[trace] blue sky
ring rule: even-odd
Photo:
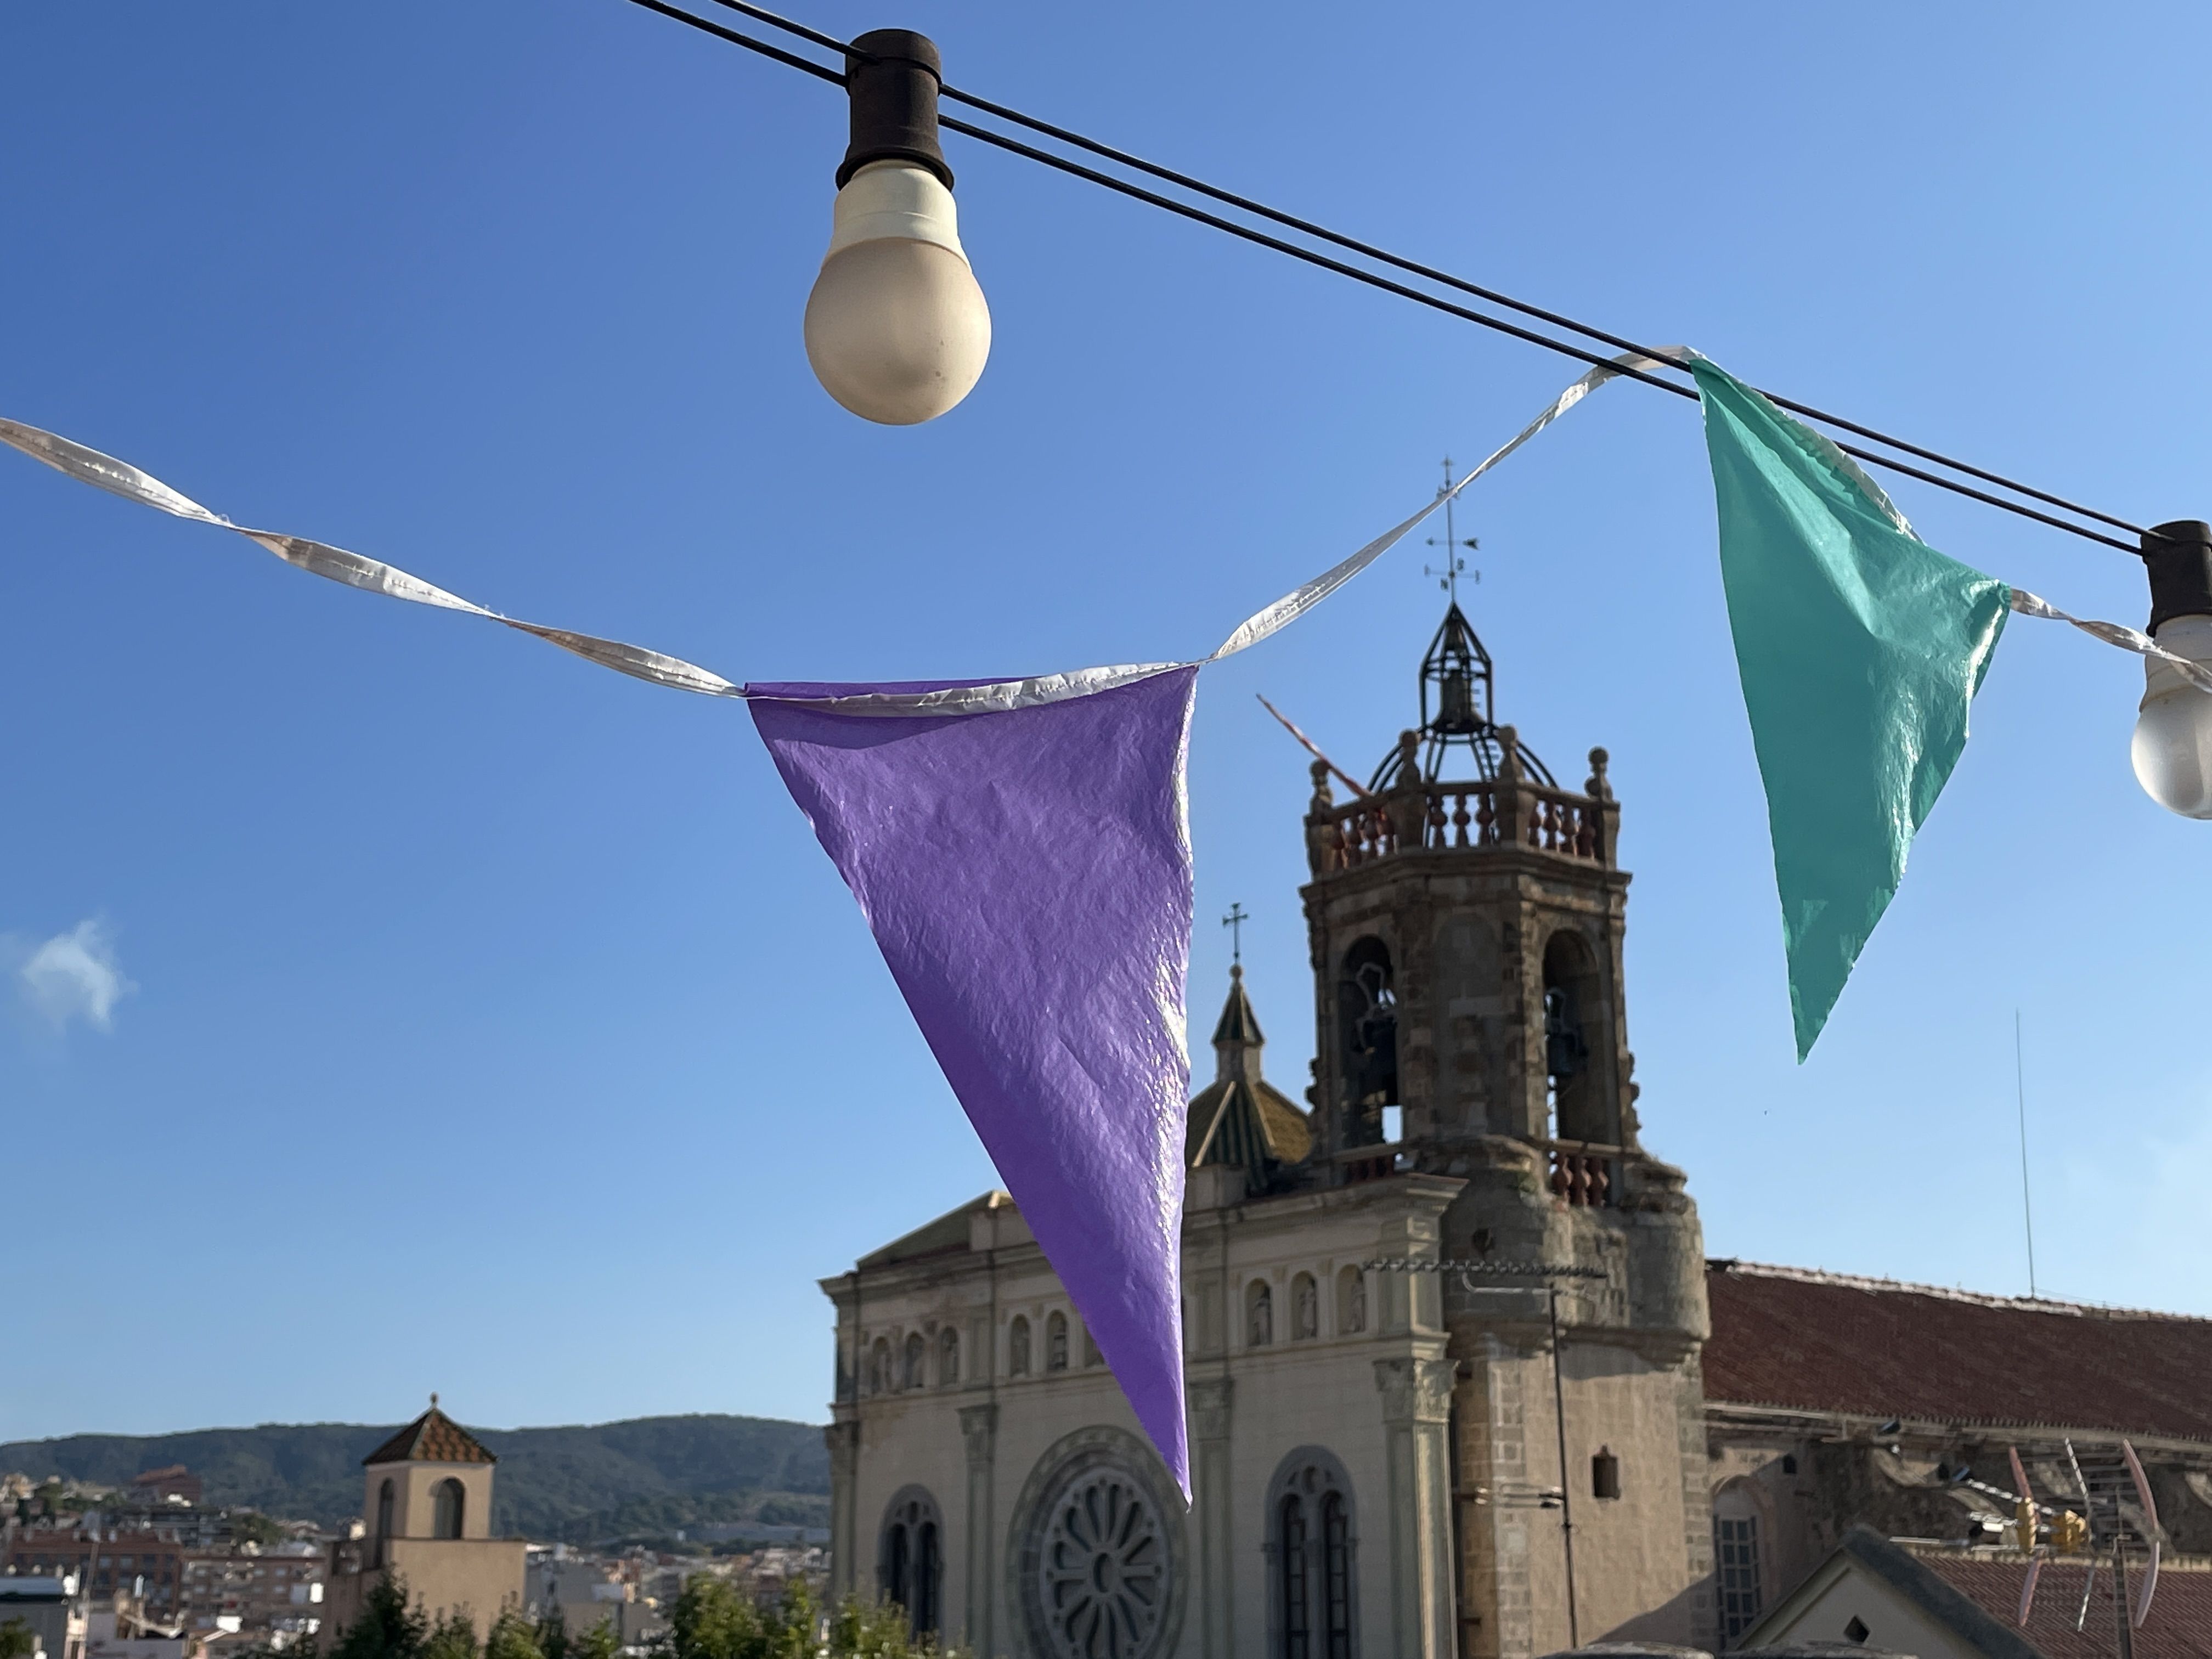
[[[316,583],[222,533],[159,518],[0,453],[0,1122],[14,1213],[0,1437],[297,1419],[398,1419],[434,1388],[467,1420],[505,1425],[708,1409],[818,1418],[829,1389],[829,1310],[812,1281],[994,1182],[843,892],[736,708],[627,682],[507,632]],[[799,338],[843,137],[836,92],[614,0],[15,9],[0,28],[11,164],[0,177],[0,411],[133,459],[223,514],[369,551],[501,610],[653,645],[744,678],[967,677],[1189,654],[1425,497],[1442,458],[1486,452],[1574,375],[1574,366],[953,139],[963,235],[994,312],[994,360],[965,406],[920,430],[867,428],[815,387]],[[961,84],[1640,338],[1692,343],[1745,377],[2148,521],[2211,514],[2203,133],[2168,72],[2212,46],[2202,8],[1638,7],[862,8],[823,0],[802,14],[823,29],[924,28]],[[1719,597],[1710,483],[1691,405],[1617,385],[1473,490],[1460,524],[1483,541],[1471,610],[1498,664],[1498,706],[1562,775],[1603,743],[1625,811],[1630,1017],[1648,1146],[1687,1168],[1712,1254],[2024,1291],[2012,1021],[2021,1012],[2044,1291],[2212,1314],[2212,1249],[2196,1213],[2208,1155],[2205,830],[2156,810],[2128,771],[2138,666],[2068,629],[2016,621],[1975,709],[1975,738],[1814,1058],[1794,1065],[1763,809]],[[1262,691],[1363,773],[1410,719],[1413,665],[1441,607],[1412,544],[1291,632],[1205,677],[1190,767],[1200,905],[1191,1002],[1209,1020],[1223,992],[1232,901],[1277,1082],[1299,1088],[1311,1042],[1299,884],[1305,759],[1254,701]],[[2140,622],[2146,598],[2132,560],[1905,483],[1895,494],[1935,545],[2079,612]]]

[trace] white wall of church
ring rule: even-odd
[[[1292,1453],[1317,1449],[1301,1512],[1317,1541],[1328,1492],[1349,1504],[1347,1534],[1336,1558],[1318,1540],[1307,1555],[1314,1655],[1326,1653],[1327,1561],[1348,1560],[1348,1609],[1358,1656],[1436,1655],[1449,1628],[1433,1606],[1437,1591],[1401,1558],[1425,1554],[1431,1582],[1449,1572],[1441,1417],[1426,1431],[1425,1453],[1407,1453],[1393,1486],[1391,1401],[1404,1419],[1410,1366],[1439,1364],[1443,1343],[1432,1276],[1424,1286],[1362,1267],[1379,1255],[1403,1256],[1425,1212],[1430,1237],[1452,1182],[1409,1201],[1406,1182],[1220,1211],[1187,1236],[1186,1282],[1195,1508],[1186,1516],[1159,1472],[1158,1522],[1176,1563],[1154,1659],[1259,1659],[1278,1650],[1285,1585],[1270,1522],[1285,1494],[1275,1483]],[[1101,1445],[1127,1463],[1150,1465],[1133,1413],[1017,1215],[1006,1210],[979,1218],[975,1245],[829,1282],[858,1386],[837,1413],[858,1435],[849,1460],[850,1558],[837,1562],[839,1583],[867,1595],[881,1589],[881,1537],[890,1506],[913,1486],[927,1489],[942,1521],[941,1629],[983,1655],[1051,1659],[1031,1646],[1022,1553],[1038,1536],[1040,1488],[1056,1468]],[[957,1334],[959,1376],[943,1377],[944,1333]],[[923,1368],[911,1381],[905,1356],[919,1334]],[[1403,1420],[1394,1432],[1410,1449],[1419,1434]]]

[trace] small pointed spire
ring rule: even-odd
[[[429,1406],[434,1411],[437,1408],[439,1402],[439,1394],[434,1390],[429,1393]]]
[[[1230,992],[1212,1039],[1218,1058],[1218,1079],[1256,1080],[1260,1074],[1260,1051],[1265,1041],[1243,983],[1241,965],[1231,965]]]

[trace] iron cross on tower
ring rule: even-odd
[[[1447,534],[1444,538],[1427,538],[1425,545],[1443,548],[1447,564],[1440,569],[1424,565],[1424,574],[1440,578],[1440,586],[1448,592],[1451,605],[1456,606],[1456,582],[1461,574],[1469,574],[1472,580],[1479,584],[1480,570],[1468,573],[1460,549],[1476,550],[1480,545],[1477,538],[1471,537],[1463,540],[1456,538],[1454,517],[1455,500],[1446,500]],[[1453,485],[1452,462],[1448,456],[1443,460],[1443,481],[1439,495],[1448,494]]]
[[[1222,918],[1222,925],[1232,930],[1232,965],[1241,966],[1241,924],[1249,918],[1248,913],[1243,912],[1241,902],[1233,903],[1231,911]]]

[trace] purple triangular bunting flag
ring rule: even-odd
[[[1188,1082],[1184,994],[1194,899],[1183,767],[1196,664],[1029,706],[943,714],[901,705],[948,685],[756,684],[746,688],[757,726],[799,805],[851,889],[924,1036],[1015,1200],[1170,1473],[1189,1497],[1181,1333],[1180,1246]]]

